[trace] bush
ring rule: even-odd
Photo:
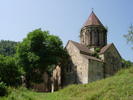
[[[5,83],[1,82],[0,83],[0,96],[5,96],[7,93],[7,88]]]
[[[128,60],[122,59],[122,66],[123,68],[127,68],[133,66],[133,62],[132,62]]]

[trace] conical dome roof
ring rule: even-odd
[[[87,21],[85,22],[84,26],[95,25],[99,25],[103,26],[103,25],[98,18],[93,11],[92,12],[89,17]]]

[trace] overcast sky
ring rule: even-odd
[[[130,49],[131,45],[126,44],[126,40],[123,38],[123,34],[126,34],[131,23],[133,23],[133,0],[0,0],[0,40],[2,39],[7,40],[22,41],[24,37],[26,37],[27,33],[35,29],[42,28],[42,30],[49,30],[51,34],[58,35],[62,40],[65,46],[68,40],[73,40],[78,42],[79,38],[80,30],[84,23],[87,19],[91,13],[91,9],[94,8],[94,11],[104,25],[108,27],[108,43],[112,43],[113,42],[124,59],[133,61],[133,51]]]

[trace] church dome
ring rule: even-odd
[[[87,20],[84,25],[84,26],[97,25],[103,26],[103,25],[99,19],[98,18],[93,11],[92,12]]]

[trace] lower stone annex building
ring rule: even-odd
[[[65,86],[71,84],[85,84],[94,81],[98,80],[111,76],[117,72],[121,67],[122,66],[121,61],[121,56],[113,43],[109,44],[107,44],[107,30],[100,21],[93,11],[92,12],[88,19],[82,28],[80,34],[80,43],[70,40],[68,42],[66,46],[66,49],[70,57],[70,58],[66,66],[62,66],[62,77],[61,75],[62,81],[62,85]]]

